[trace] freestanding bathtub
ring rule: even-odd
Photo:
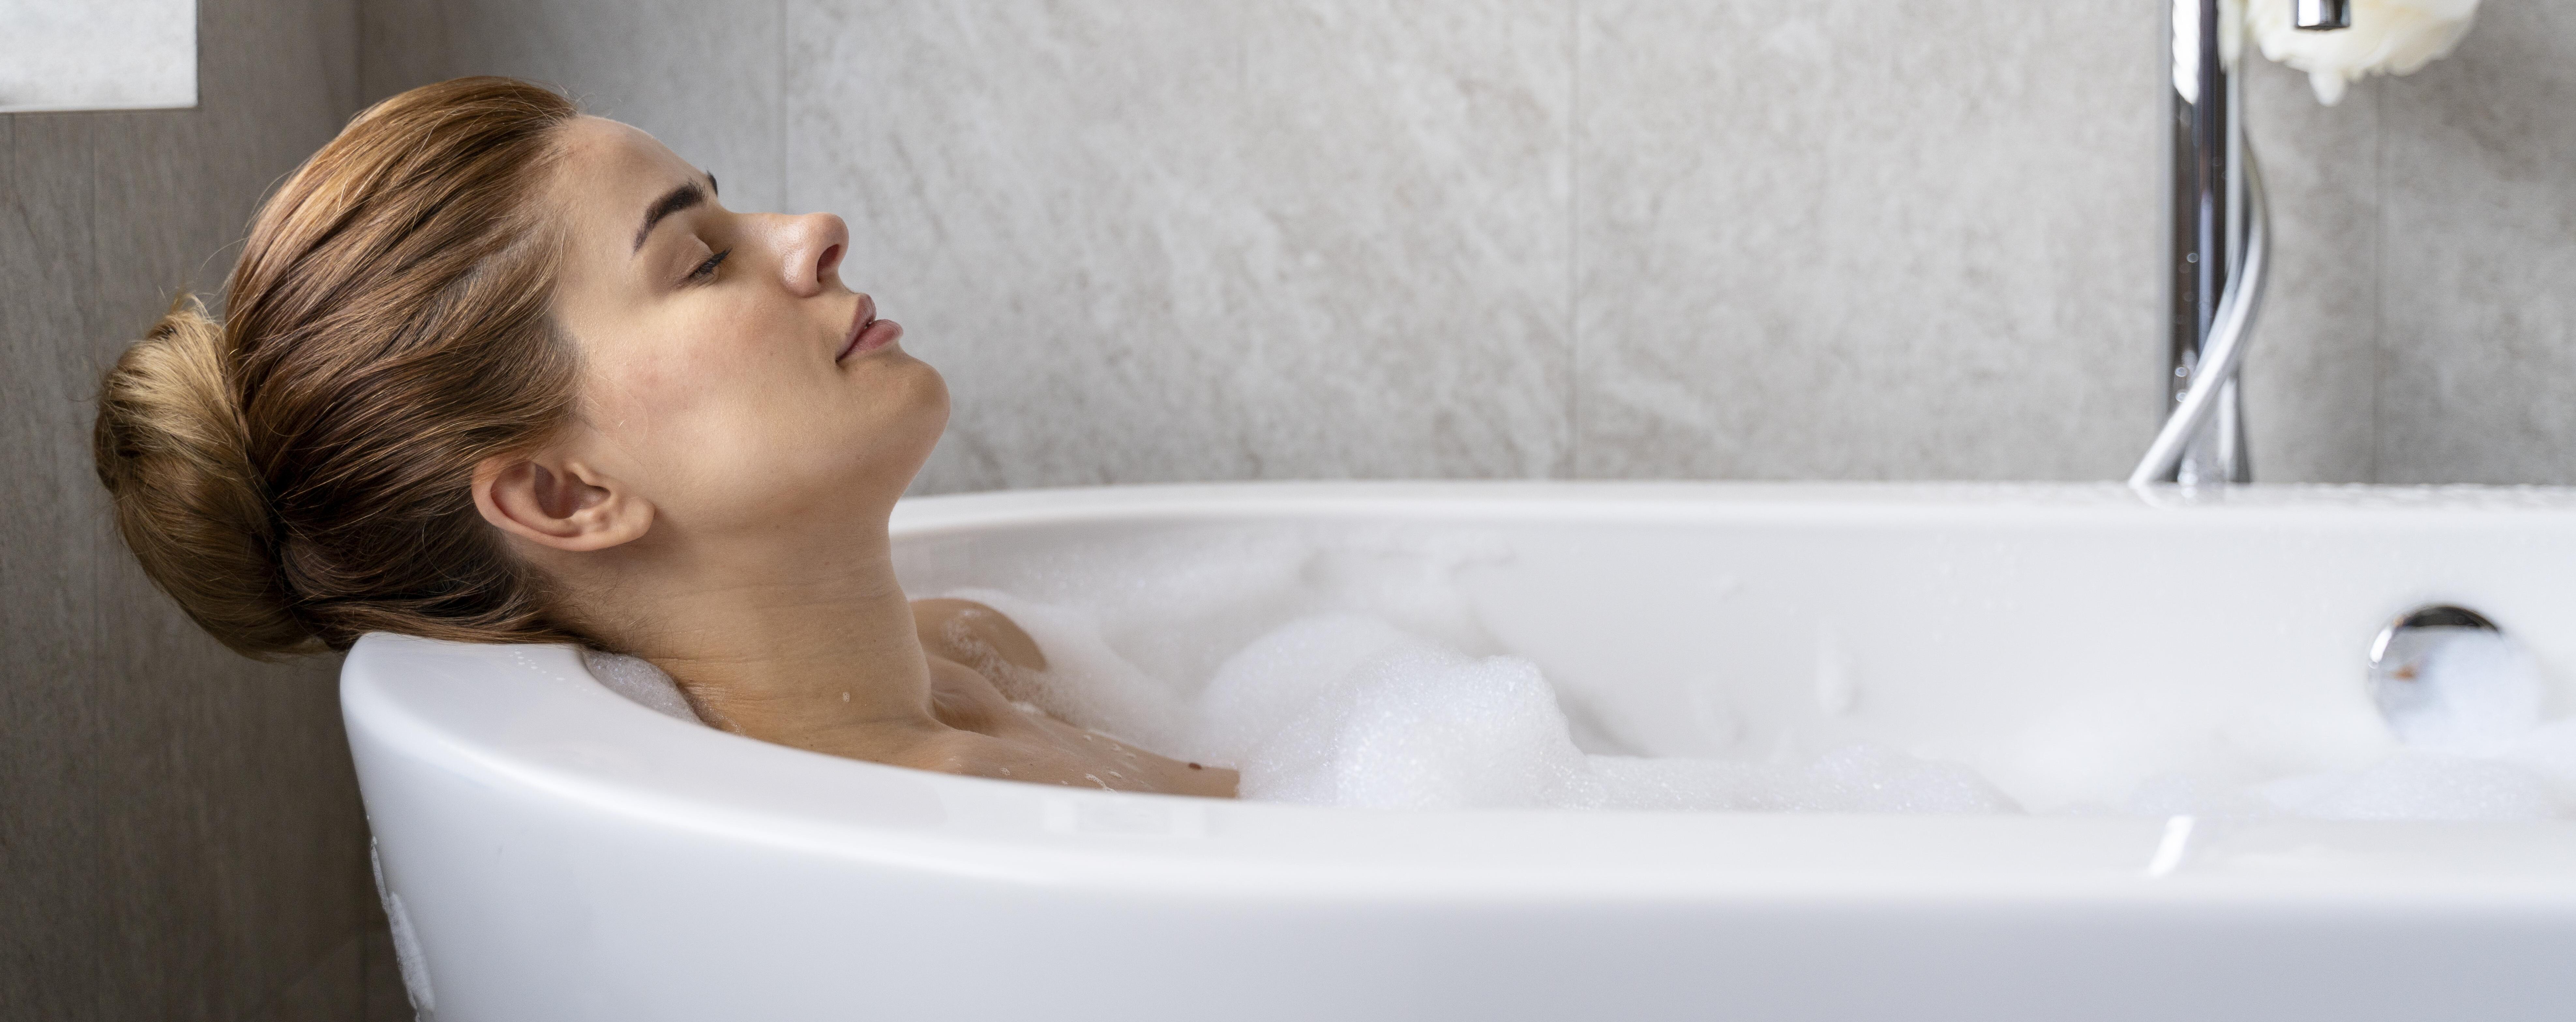
[[[2131,817],[1353,810],[1073,790],[921,773],[775,747],[658,715],[596,684],[569,648],[469,646],[379,635],[360,641],[342,672],[346,720],[415,1003],[439,1020],[881,1019],[2576,1019],[2576,823],[2381,823]],[[2482,610],[2553,670],[2552,715],[2576,708],[2576,492],[2550,490],[2234,489],[2211,501],[2093,486],[1284,484],[1021,492],[908,500],[895,517],[900,572],[916,594],[1000,583],[1043,566],[1057,582],[1117,586],[1118,552],[1212,531],[1484,536],[1502,550],[1459,578],[1482,623],[1634,752],[1725,756],[1749,740],[1866,741],[1973,764],[2035,809],[2215,746],[2247,762],[2355,764],[2390,745],[2362,681],[2374,633],[2409,607],[2444,601]]]

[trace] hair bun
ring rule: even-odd
[[[247,431],[233,383],[226,333],[193,295],[183,295],[143,340],[130,347],[103,381],[94,436],[97,471],[112,498],[119,530],[148,573],[198,624],[232,649],[255,657],[312,651],[320,643],[294,613],[277,564],[275,530],[262,481],[249,462]]]

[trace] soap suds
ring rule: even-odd
[[[1092,564],[1071,553],[1024,570],[1005,590],[966,588],[935,594],[983,602],[1018,622],[1045,652],[1047,670],[1001,667],[1004,693],[1018,705],[1171,757],[1240,769],[1246,799],[1396,809],[1531,807],[1675,810],[2018,813],[2023,807],[1971,767],[1866,744],[1800,749],[1781,734],[1746,740],[1725,662],[1673,664],[1684,694],[1680,705],[1731,758],[1640,757],[1590,721],[1598,716],[1484,628],[1469,597],[1478,570],[1510,562],[1510,547],[1495,537],[1436,532],[1318,543],[1295,537],[1245,536],[1118,548]],[[2352,769],[2301,771],[2295,762],[2256,768],[2221,744],[2181,749],[2138,745],[2165,731],[2131,713],[2039,719],[2028,757],[2058,746],[2147,756],[2187,767],[2134,783],[2106,770],[2051,811],[2230,818],[2507,821],[2576,818],[2576,719],[2541,720],[2546,678],[2526,650],[2494,633],[2464,632],[2418,648],[2411,687],[2380,698],[2393,752]],[[1843,635],[1816,631],[1815,706],[1828,716],[1867,711],[1868,699]],[[677,718],[694,719],[667,680],[638,660],[594,654],[588,663],[609,687]]]
[[[1195,751],[1243,770],[1243,797],[1302,803],[1389,808],[1525,807],[1857,811],[1997,811],[2011,802],[1964,767],[1923,762],[1884,750],[1854,748],[1798,766],[1586,754],[1575,746],[1553,690],[1530,661],[1512,656],[1468,657],[1365,616],[1325,615],[1289,623],[1249,646],[1221,667],[1196,706]]]
[[[2292,4],[2284,0],[2258,0],[2248,9],[2253,36],[2265,58],[2307,73],[2317,100],[2326,105],[2337,105],[2351,84],[2373,74],[2406,75],[2450,53],[2470,30],[2480,0],[2350,0],[2350,27],[2332,31],[2300,31],[2292,21]]]
[[[584,665],[593,678],[629,700],[672,718],[692,723],[703,723],[669,676],[651,663],[635,657],[587,649],[582,652]]]
[[[2489,757],[2504,754],[2539,724],[2545,686],[2538,667],[2520,645],[2491,630],[2427,629],[2422,634],[2433,642],[2393,666],[2392,677],[2375,688],[2374,698],[2396,737],[2411,748]]]
[[[1029,672],[1021,696],[1064,719],[1166,754],[1241,769],[1244,798],[1314,804],[1390,808],[1544,807],[1697,810],[1912,812],[2021,812],[2020,805],[1970,767],[1863,744],[1802,756],[1783,746],[1751,759],[1685,759],[1606,754],[1578,746],[1579,723],[1539,667],[1485,633],[1465,595],[1459,573],[1510,560],[1505,545],[1449,536],[1436,545],[1266,546],[1231,550],[1242,573],[1137,583],[1078,608],[981,588],[942,594],[986,603],[1022,624],[1049,655],[1049,672]],[[2204,776],[2178,771],[2120,790],[2092,791],[2060,812],[2345,819],[2526,820],[2576,815],[2576,719],[2540,724],[2540,669],[2518,645],[2490,633],[2464,633],[2425,650],[2415,703],[2389,712],[2399,751],[2363,769],[2245,776],[2232,761]],[[1220,658],[1199,651],[1195,674],[1162,677],[1126,654],[1136,643],[1171,642],[1170,634],[1245,636]],[[1857,702],[1857,673],[1838,635],[1816,633],[1819,709],[1847,713]],[[1723,671],[1677,664],[1696,674],[1689,709],[1731,732]],[[2128,735],[2062,736],[2096,747]],[[1159,631],[1137,603],[1172,614]],[[1177,666],[1194,662],[1165,650],[1159,662]]]
[[[2331,31],[2303,30],[2295,26],[2290,0],[2223,0],[2220,6],[2220,45],[2222,65],[2237,69],[2248,31],[2265,58],[2308,74],[2313,92],[2322,104],[2338,104],[2350,85],[2374,74],[2407,75],[2450,53],[2468,32],[2481,0],[2350,0],[2350,27]],[[2187,102],[2197,102],[2199,0],[2171,0],[2174,88]]]

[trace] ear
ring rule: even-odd
[[[631,487],[596,470],[593,466],[544,454],[488,458],[476,468],[471,491],[481,516],[506,533],[543,546],[568,552],[585,552],[609,548],[640,538],[650,529],[656,509]]]

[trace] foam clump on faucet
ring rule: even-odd
[[[2293,24],[2292,5],[2281,0],[2258,0],[2248,10],[2250,30],[2266,58],[2309,74],[2317,100],[2328,106],[2339,102],[2351,84],[2373,74],[2407,75],[2451,52],[2468,32],[2480,0],[2351,0],[2350,28],[2331,31],[2303,31]]]

